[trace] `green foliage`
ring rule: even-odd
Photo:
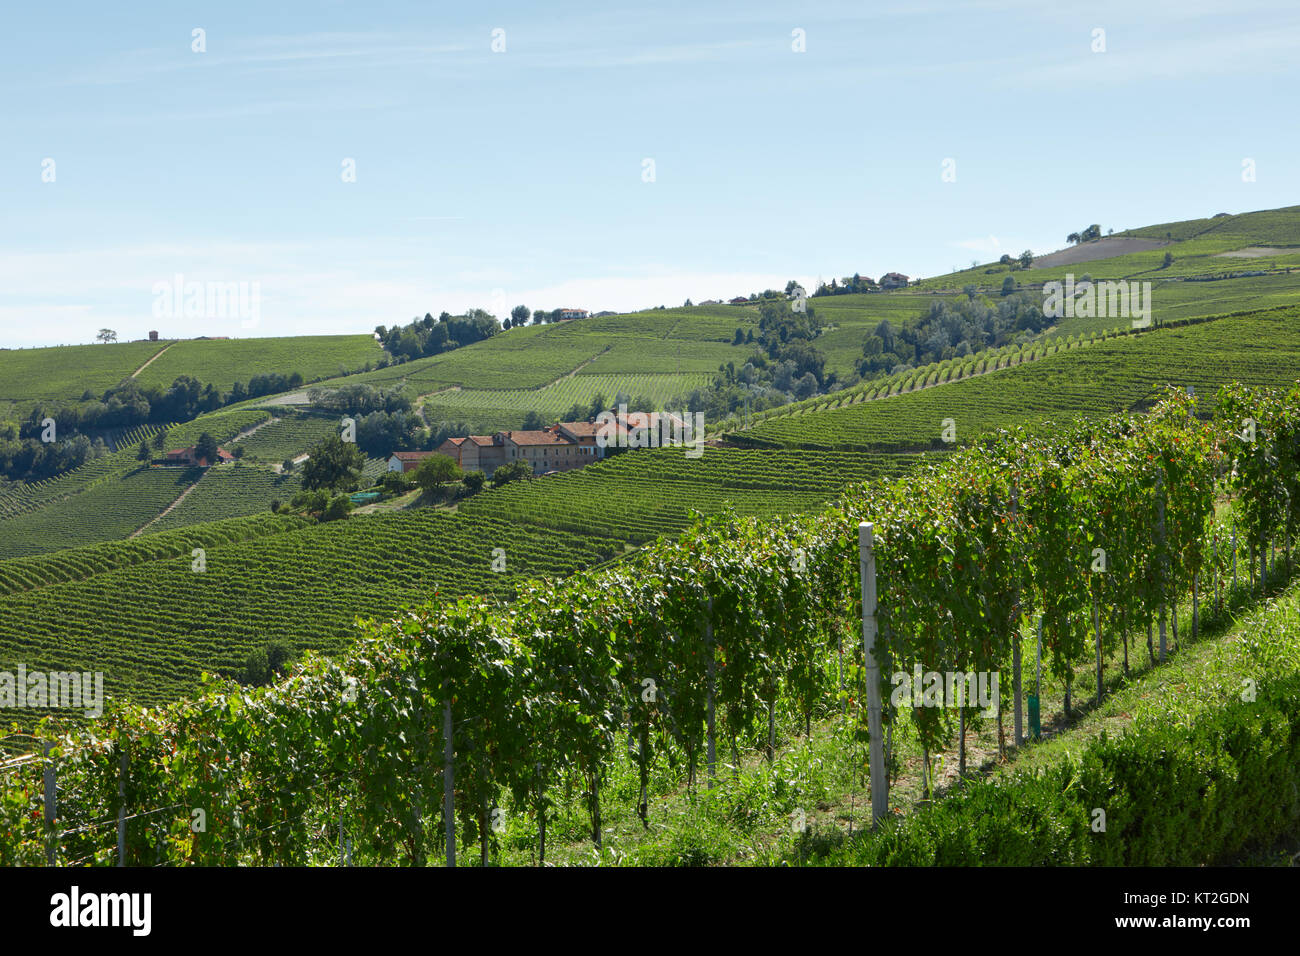
[[[461,469],[454,459],[446,455],[440,454],[435,454],[424,460],[414,474],[414,483],[427,493],[431,493],[441,486],[450,482],[459,481],[463,474]]]
[[[834,865],[943,866],[1013,865],[1190,866],[1217,862],[1254,843],[1272,841],[1300,821],[1300,674],[1294,672],[1269,683],[1252,702],[1230,697],[1196,719],[1190,728],[1154,721],[1117,738],[1099,737],[1078,760],[1066,759],[1038,774],[1019,774],[1007,781],[971,783],[961,792],[901,820],[891,821],[880,833],[866,833],[821,860]],[[1097,810],[1105,812],[1105,830],[1093,830]]]
[[[293,650],[281,642],[273,642],[264,647],[259,647],[250,654],[238,681],[245,686],[265,686],[286,675],[289,665],[297,656]]]
[[[609,570],[521,586],[505,607],[483,598],[433,601],[365,629],[362,639],[336,662],[310,658],[296,677],[249,696],[213,684],[202,699],[151,715],[122,710],[114,717],[151,787],[138,797],[150,805],[241,807],[241,822],[220,820],[215,833],[191,835],[168,852],[176,862],[302,861],[306,816],[327,811],[303,783],[333,778],[358,764],[366,769],[347,811],[370,855],[391,862],[425,862],[435,821],[442,709],[451,703],[457,771],[456,823],[463,839],[478,839],[484,859],[490,854],[489,811],[508,793],[518,807],[546,816],[551,794],[564,778],[578,781],[600,844],[602,782],[622,727],[629,729],[641,775],[644,819],[646,769],[658,754],[684,763],[691,783],[708,748],[707,701],[718,709],[718,736],[752,738],[784,698],[809,713],[834,694],[825,660],[857,615],[857,524],[865,518],[875,523],[881,654],[891,669],[1002,669],[1019,617],[1038,611],[1060,617],[1048,645],[1063,662],[1078,661],[1072,621],[1090,596],[1090,538],[1145,523],[1153,493],[1163,495],[1168,533],[1127,558],[1134,566],[1159,567],[1154,590],[1135,585],[1149,575],[1128,574],[1117,588],[1137,601],[1176,600],[1196,556],[1218,465],[1211,427],[1194,418],[1187,396],[1172,395],[1148,417],[1068,430],[1050,441],[1017,435],[960,453],[907,482],[865,488],[838,507],[807,518],[770,522],[723,513],[704,519]],[[1019,798],[981,789],[971,795],[968,813],[892,851],[894,857],[950,862],[980,846],[1007,861],[1079,862],[1084,807],[1109,806],[1116,827],[1145,827],[1113,861],[1199,861],[1279,822],[1278,817],[1175,849],[1174,830],[1152,837],[1148,805],[1167,804],[1177,816],[1199,810],[1207,768],[1241,821],[1297,766],[1293,737],[1266,720],[1238,730],[1232,721],[1210,727],[1172,758],[1175,735],[1095,750],[1071,791],[1061,776]],[[113,783],[114,766],[71,756],[68,801],[99,813],[93,795]],[[1251,769],[1263,775],[1260,787],[1226,773],[1252,736],[1269,740]],[[942,743],[950,707],[915,719],[925,742]],[[167,774],[149,753],[155,735],[166,742]],[[239,773],[227,772],[224,755],[239,756]],[[1295,721],[1295,689],[1281,696]],[[342,550],[357,565],[354,534]],[[210,555],[208,573],[228,562]],[[1039,584],[1056,572],[1049,594]],[[1009,815],[1021,829],[1004,832]]]
[[[493,487],[500,487],[521,479],[531,479],[533,475],[533,469],[529,462],[521,459],[496,468],[492,475],[491,480]]]
[[[302,483],[304,488],[310,490],[348,490],[355,484],[365,463],[365,457],[354,443],[344,442],[338,435],[332,435],[312,448],[309,458],[302,467]]]
[[[219,448],[217,442],[209,432],[203,432],[198,438],[194,452],[196,461],[202,466],[210,466],[218,463]]]
[[[340,520],[346,518],[353,509],[354,505],[348,495],[338,495],[329,500],[328,504],[321,514],[321,521],[326,522]]]

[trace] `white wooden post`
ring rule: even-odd
[[[859,524],[859,541],[865,670],[868,707],[869,739],[869,757],[871,784],[872,818],[874,827],[888,812],[888,784],[884,759],[884,738],[882,732],[882,707],[879,666],[875,656],[877,596],[875,574],[875,559],[873,547],[873,524],[864,522]]]

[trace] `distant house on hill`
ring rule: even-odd
[[[554,311],[561,320],[576,319],[586,318],[588,315],[588,311],[583,309],[561,308]]]
[[[196,454],[196,446],[191,446],[186,448],[168,451],[165,456],[165,463],[169,465],[175,465],[207,467],[210,463],[203,459],[198,458]],[[218,448],[218,463],[229,463],[235,461],[235,457],[224,448]]]
[[[746,305],[751,301],[745,297],[738,296],[729,300],[729,304],[734,305]]]
[[[909,277],[905,275],[895,272],[889,272],[882,276],[879,283],[882,288],[889,289],[904,287],[908,286]]]
[[[159,332],[155,330],[149,332],[149,341],[153,341],[155,342],[159,340]]]

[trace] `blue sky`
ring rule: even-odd
[[[1300,8],[1286,2],[977,2],[785,3],[523,4],[396,2],[96,3],[7,4],[0,39],[0,204],[0,347],[87,342],[105,325],[126,341],[157,327],[167,336],[361,332],[445,309],[567,306],[622,310],[731,296],[798,279],[898,271],[922,277],[1008,253],[1059,249],[1067,233],[1095,221],[1106,229],[1300,203],[1300,129],[1295,122]],[[155,283],[257,283],[260,307],[255,322],[222,315],[153,317]],[[1255,160],[1256,182],[1241,181],[1244,158]],[[942,181],[943,160],[955,160],[955,182]],[[1095,29],[1105,30],[1105,52],[1093,52]],[[346,159],[355,160],[355,182],[342,181]],[[195,28],[204,30],[205,52],[193,51]],[[493,51],[493,30],[503,30],[504,51]]]

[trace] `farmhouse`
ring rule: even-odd
[[[895,272],[889,272],[881,277],[879,284],[882,288],[889,289],[906,287],[909,281],[909,277],[905,275]]]
[[[729,300],[729,304],[734,305],[748,305],[750,300],[742,296],[738,296]]]
[[[166,452],[165,463],[169,465],[199,466],[206,467],[210,464],[206,459],[197,458],[195,445],[189,447]],[[218,448],[218,463],[229,463],[235,460],[233,455],[223,448]]]
[[[577,319],[586,318],[588,315],[588,311],[583,309],[565,308],[555,310],[560,320]]]
[[[605,449],[597,443],[598,425],[592,422],[562,422],[537,430],[508,430],[489,435],[474,435],[447,439],[433,452],[395,452],[388,462],[388,471],[405,473],[416,470],[431,455],[440,454],[451,458],[465,471],[482,471],[490,476],[500,466],[522,460],[528,462],[535,474],[569,471],[605,457]]]
[[[395,452],[388,460],[388,472],[406,473],[417,469],[424,460],[436,453],[434,452],[410,451]]]

